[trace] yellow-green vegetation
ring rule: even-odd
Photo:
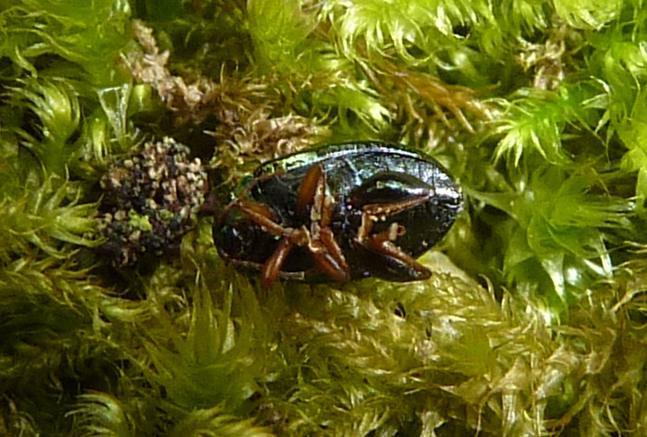
[[[642,0],[327,0],[161,0],[0,0],[0,436],[266,436],[647,435],[647,236],[645,232],[647,180],[647,7]],[[211,236],[213,217],[183,214],[180,236],[160,240],[154,258],[128,266],[105,257],[105,223],[106,181],[122,186],[127,180],[119,166],[158,141],[187,145],[187,162],[205,164],[213,194],[222,198],[261,161],[324,143],[370,139],[400,143],[433,155],[459,180],[466,197],[465,211],[438,250],[421,258],[435,273],[429,281],[401,285],[368,279],[344,285],[280,283],[265,291],[254,276],[236,271],[219,257]],[[162,207],[155,218],[131,206],[109,216],[140,236],[173,219],[174,211]]]

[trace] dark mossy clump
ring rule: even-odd
[[[204,202],[208,186],[206,174],[198,158],[189,161],[189,149],[169,138],[165,138],[161,141],[145,143],[141,151],[137,151],[111,165],[101,180],[101,186],[104,191],[104,197],[100,208],[99,231],[106,241],[99,250],[108,254],[115,266],[134,265],[143,254],[160,255],[178,245],[181,238],[195,223],[197,212]]]

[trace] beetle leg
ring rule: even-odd
[[[421,196],[411,197],[401,201],[385,203],[377,203],[364,205],[361,210],[366,214],[382,217],[393,215],[398,213],[415,207],[428,201],[430,196],[426,195],[423,195]]]
[[[350,271],[342,252],[334,237],[334,235],[329,228],[322,228],[319,232],[319,239],[311,241],[308,247],[315,263],[320,270],[333,280],[339,282],[344,282],[350,280]]]
[[[258,225],[267,232],[274,235],[283,237],[272,254],[264,263],[261,270],[261,280],[262,284],[265,288],[269,288],[274,281],[278,278],[282,267],[293,246],[298,245],[302,246],[308,243],[307,230],[303,229],[296,230],[284,227],[275,222],[275,217],[271,210],[263,204],[244,200],[236,202],[232,207],[236,207],[245,214],[252,221]]]
[[[307,206],[313,203],[322,178],[324,178],[324,185],[325,183],[325,174],[321,165],[314,165],[309,168],[302,182],[301,182],[297,196],[297,200],[295,209],[298,216],[306,218]]]
[[[339,282],[350,280],[350,270],[347,263],[330,227],[334,205],[334,198],[327,192],[326,175],[321,166],[319,164],[317,173],[318,177],[313,195],[313,203],[310,216],[311,222],[311,231],[310,229],[311,240],[308,247],[318,268],[332,279]]]
[[[372,230],[374,221],[378,219],[372,217],[366,213],[362,213],[361,218],[361,223],[358,229],[358,233],[356,239],[359,242],[363,244],[364,240],[365,242]]]
[[[277,279],[281,271],[282,266],[291,250],[294,246],[309,246],[310,238],[308,230],[304,227],[297,229],[286,228],[285,235],[280,241],[277,247],[269,258],[264,263],[261,270],[261,279],[263,287],[269,288],[273,282]]]
[[[318,269],[334,281],[339,282],[344,282],[350,280],[350,274],[347,265],[345,265],[345,260],[341,260],[344,264],[340,264],[340,260],[335,258],[328,249],[328,248],[319,243],[315,243],[309,247],[313,260]]]
[[[273,253],[264,263],[261,270],[262,283],[264,287],[268,287],[279,277],[283,265],[293,246],[306,247],[311,254],[313,261],[319,270],[333,280],[341,282],[350,280],[350,270],[341,250],[330,227],[334,206],[334,198],[327,192],[326,175],[321,165],[315,165],[308,170],[300,186],[297,198],[296,210],[298,215],[305,216],[310,205],[310,230],[304,226],[300,228],[293,228],[285,227],[276,222],[276,218],[273,212],[264,204],[243,200],[234,203],[231,207],[239,209],[253,222],[269,233],[282,238]]]
[[[301,211],[305,214],[305,208],[311,204],[310,215],[311,232],[314,239],[318,238],[318,229],[328,227],[331,221],[334,203],[332,196],[327,192],[326,175],[321,165],[314,165],[308,171],[300,187],[297,202],[297,211]]]
[[[273,253],[264,263],[261,272],[261,282],[264,288],[269,288],[271,285],[278,277],[284,262],[292,249],[293,245],[287,238],[283,238]]]
[[[247,217],[266,231],[271,234],[277,236],[286,236],[288,230],[276,222],[274,218],[274,214],[264,205],[260,203],[252,202],[246,200],[242,200],[236,202],[232,207],[238,208],[241,211],[247,215]]]
[[[392,280],[400,280],[404,281],[428,279],[431,275],[431,271],[418,262],[412,257],[403,251],[392,242],[405,232],[404,227],[394,223],[387,230],[370,236],[360,243],[371,252],[381,256],[386,268],[394,275]]]
[[[247,200],[240,200],[235,203],[239,208],[247,213],[251,213],[262,216],[272,221],[276,222],[276,217],[272,210],[263,203],[255,202]]]
[[[412,197],[399,202],[377,203],[364,205],[362,208],[361,224],[358,230],[357,240],[361,242],[365,241],[371,234],[371,231],[375,222],[384,218],[415,207],[427,201],[428,199],[428,195]]]

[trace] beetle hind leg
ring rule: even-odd
[[[393,281],[402,282],[421,280],[431,277],[431,271],[412,257],[398,247],[394,242],[398,237],[403,235],[406,231],[404,227],[392,222],[390,227],[384,231],[364,236],[361,240],[357,240],[360,246],[367,251],[364,262],[374,276],[379,277]]]
[[[405,227],[394,222],[384,231],[374,231],[375,224],[401,213],[412,210],[428,202],[433,193],[430,186],[414,176],[388,171],[377,174],[351,193],[350,202],[353,206],[361,210],[361,224],[358,228],[355,243],[362,249],[366,251],[363,261],[367,269],[375,276],[394,281],[411,281],[425,279],[432,275],[429,270],[395,244],[396,239],[406,232]]]
[[[382,265],[377,276],[386,277],[387,275],[390,280],[402,282],[427,279],[431,276],[431,271],[402,250],[394,244],[391,229],[386,231],[372,235],[365,241],[364,245],[377,259],[371,261],[378,262]]]

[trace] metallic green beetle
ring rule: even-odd
[[[429,278],[430,271],[415,260],[447,233],[464,204],[460,188],[441,166],[430,157],[389,144],[377,142],[362,142],[332,145],[287,156],[261,165],[238,197],[231,201],[214,227],[214,239],[221,255],[238,266],[260,271],[263,284],[267,287],[278,278],[306,281],[344,281],[371,276],[402,282]]]

